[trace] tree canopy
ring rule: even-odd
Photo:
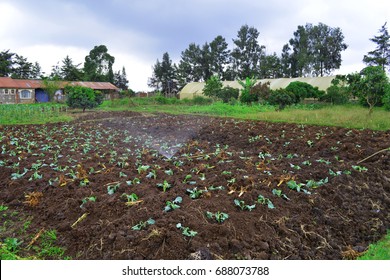
[[[380,66],[385,71],[387,67],[389,71],[390,69],[390,36],[387,29],[387,21],[381,28],[379,31],[381,35],[375,36],[369,40],[377,44],[377,48],[375,50],[368,52],[368,54],[364,56],[363,61],[364,62],[370,66]]]

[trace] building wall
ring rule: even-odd
[[[35,98],[35,94],[34,89],[20,89],[4,88],[0,88],[0,104],[5,104],[34,103]]]

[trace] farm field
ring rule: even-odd
[[[18,238],[20,257],[29,257],[32,247],[41,245],[43,232],[56,231],[56,245],[64,250],[63,255],[75,259],[306,259],[352,259],[360,255],[369,244],[379,240],[390,226],[390,153],[384,150],[390,146],[390,131],[378,131],[264,122],[200,116],[128,112],[93,112],[71,122],[41,125],[4,126],[0,128],[0,200],[2,204],[0,236]],[[44,258],[55,258],[47,253]]]

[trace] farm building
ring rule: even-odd
[[[0,77],[0,104],[15,104],[24,103],[45,102],[49,102],[49,96],[47,92],[45,92],[45,85],[43,80],[29,80],[13,79],[9,77]],[[105,99],[111,99],[117,97],[119,89],[109,82],[101,82],[61,81],[59,84],[59,88],[54,96],[55,100],[60,101],[64,99],[63,92],[64,88],[68,85],[76,86],[77,85],[90,88],[94,90],[98,90],[105,94]]]
[[[311,77],[289,78],[267,79],[261,79],[256,83],[265,83],[270,82],[270,88],[273,90],[281,88],[285,88],[292,82],[298,81],[307,83],[315,87],[317,87],[321,90],[325,90],[331,86],[331,82],[336,76],[329,76],[325,77]],[[197,96],[203,96],[203,89],[205,85],[205,82],[193,82],[186,85],[179,93],[179,99],[187,98],[191,99]],[[229,86],[233,88],[242,89],[242,86],[236,81],[223,81],[223,86],[225,87]]]

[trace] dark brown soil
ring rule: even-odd
[[[358,165],[359,161],[390,145],[390,132],[282,124],[193,116],[150,115],[128,112],[88,114],[71,123],[23,126],[7,126],[0,128],[0,203],[31,221],[23,241],[26,245],[42,229],[53,229],[57,231],[57,244],[66,249],[65,254],[75,259],[189,259],[201,252],[204,256],[216,259],[343,259],[350,250],[360,251],[383,236],[390,227],[390,152],[381,152]],[[325,183],[314,187],[303,186],[299,193],[286,185],[292,180],[299,184],[312,180]],[[228,213],[228,219],[221,223],[206,217],[206,211]],[[179,196],[183,198],[179,208],[167,213],[163,211],[167,201],[172,201]],[[247,205],[256,205],[252,211],[242,210],[233,203],[235,199],[242,200]],[[126,195],[136,194],[142,201],[132,206],[126,205]],[[177,227],[178,223],[198,233],[193,237],[185,236]],[[138,231],[131,227],[150,218],[156,222]],[[4,227],[0,234],[1,241],[6,237],[17,236],[17,229],[11,232]],[[186,190],[196,188],[203,191],[198,199],[192,199]],[[274,209],[258,202],[259,194],[273,202]],[[273,189],[281,190],[290,200],[284,199],[273,194]],[[25,196],[42,192],[35,202]],[[157,184],[171,185],[165,192]],[[81,202],[87,197],[95,197],[96,201]],[[17,179],[14,173],[25,173]]]

